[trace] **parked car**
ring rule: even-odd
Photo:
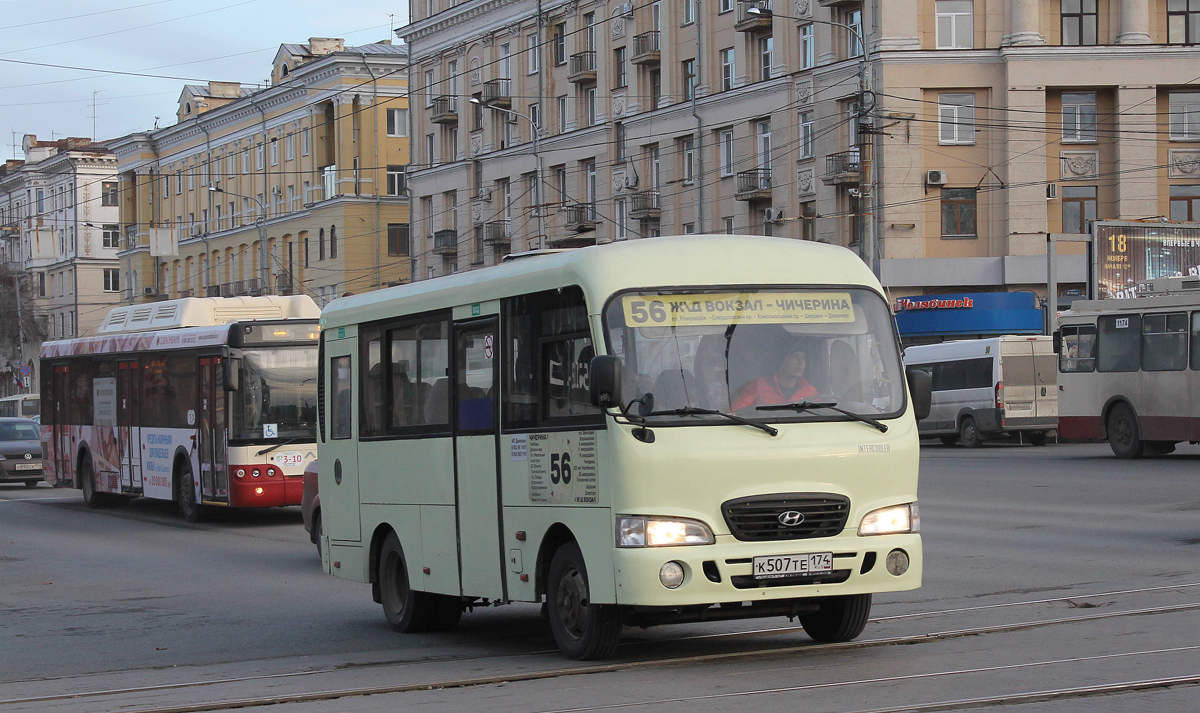
[[[301,507],[304,527],[310,536],[310,540],[316,545],[319,557],[321,552],[320,537],[322,533],[322,525],[319,493],[318,488],[318,461],[314,460],[307,465],[303,474]]]
[[[966,447],[978,447],[989,435],[1018,435],[1034,445],[1043,445],[1057,428],[1057,361],[1051,337],[1010,335],[986,339],[951,341],[940,344],[908,347],[903,355],[906,368],[927,370],[932,376],[932,404],[929,416],[917,423],[921,437],[939,437],[946,446],[959,442]]]
[[[43,478],[42,454],[39,425],[31,419],[16,417],[0,417],[0,482],[24,482],[27,487],[35,487]]]

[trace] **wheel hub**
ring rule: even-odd
[[[586,586],[583,581],[581,573],[577,570],[572,570],[563,577],[558,590],[557,603],[558,616],[565,629],[573,636],[580,637],[586,624],[588,603]]]

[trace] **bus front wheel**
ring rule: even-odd
[[[818,643],[835,643],[851,641],[861,634],[868,620],[872,602],[871,594],[860,594],[828,597],[821,600],[819,610],[813,614],[800,617],[801,624],[807,634]]]
[[[83,458],[80,464],[78,473],[84,501],[87,507],[91,509],[96,509],[108,505],[108,499],[106,494],[96,492],[94,474],[91,463],[90,458]]]
[[[1130,406],[1125,403],[1118,403],[1111,410],[1107,419],[1107,435],[1110,446],[1115,456],[1121,459],[1133,459],[1140,458],[1143,454],[1145,445],[1141,438],[1136,416]]]
[[[194,484],[193,475],[190,464],[182,463],[177,471],[176,481],[178,490],[177,497],[180,513],[187,522],[194,523],[201,522],[204,518],[205,513],[204,508],[197,500]]]
[[[548,572],[547,599],[549,621],[554,638],[565,656],[575,660],[589,660],[605,658],[614,652],[618,644],[622,628],[619,611],[615,605],[597,604],[591,601],[588,577],[584,560],[578,544],[572,541],[564,544],[553,554]]]

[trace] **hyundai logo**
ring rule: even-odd
[[[783,525],[787,527],[792,527],[801,524],[805,519],[804,514],[798,511],[790,510],[781,513],[778,517],[778,521]]]

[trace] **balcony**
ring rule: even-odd
[[[593,51],[586,51],[571,55],[569,65],[568,81],[572,83],[596,83],[596,53]]]
[[[452,125],[458,123],[457,96],[443,96],[435,97],[432,102],[432,116],[431,121],[436,124]]]
[[[494,245],[509,245],[511,242],[511,234],[510,221],[506,220],[498,220],[484,223],[484,227],[483,240],[485,244]]]
[[[826,157],[826,170],[821,179],[825,185],[858,184],[861,179],[861,167],[859,150],[855,149],[831,154]]]
[[[321,186],[324,194],[322,200],[330,199],[337,195],[337,165],[328,165],[320,168]]]
[[[629,217],[636,219],[656,219],[661,217],[661,212],[660,192],[652,190],[647,190],[632,194],[629,213]]]
[[[754,0],[750,2],[738,2],[738,16],[734,26],[735,30],[739,32],[750,32],[771,31],[773,22],[772,4],[771,0]]]
[[[449,256],[457,255],[458,251],[458,235],[456,230],[450,229],[436,231],[434,234],[434,247],[432,252],[436,255]]]
[[[294,294],[294,290],[293,286],[294,282],[293,276],[289,272],[285,271],[277,274],[275,278],[275,294],[287,296]]]
[[[512,104],[511,85],[511,79],[493,79],[483,83],[481,100],[483,104],[493,106],[504,108],[511,108]]]
[[[770,200],[772,195],[771,168],[760,168],[737,173],[737,190],[734,199],[747,201]]]
[[[596,226],[596,212],[594,203],[580,203],[566,206],[564,210],[566,217],[566,229],[579,232],[594,230]]]
[[[630,60],[632,64],[639,65],[660,64],[660,56],[659,31],[651,31],[633,36],[633,53]]]

